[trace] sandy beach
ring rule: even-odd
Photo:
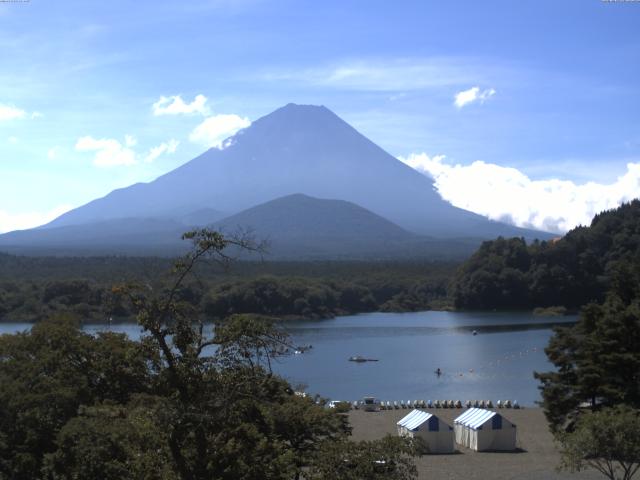
[[[446,455],[426,455],[416,460],[420,479],[463,479],[502,480],[513,479],[532,480],[599,479],[604,478],[597,472],[592,471],[575,474],[555,471],[560,458],[542,410],[538,408],[517,409],[506,409],[497,410],[517,426],[517,441],[518,451],[506,453],[486,452],[474,452],[457,444],[457,453]],[[396,422],[411,410],[396,410],[375,412],[353,411],[349,414],[354,440],[370,440],[380,438],[387,434],[397,435]],[[434,409],[429,411],[453,426],[453,419],[462,413],[465,409]]]

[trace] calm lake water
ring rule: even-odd
[[[304,384],[310,393],[334,399],[354,400],[370,394],[383,400],[448,399],[465,399],[517,400],[521,405],[532,406],[540,397],[533,371],[547,371],[553,368],[547,360],[543,350],[552,334],[551,325],[575,321],[575,317],[547,318],[521,313],[457,313],[432,311],[412,313],[375,313],[341,317],[329,320],[288,322],[284,324],[297,345],[313,345],[308,352],[280,360],[273,368],[294,385]],[[131,338],[138,338],[141,330],[135,325],[113,325],[110,330],[127,333]],[[0,334],[29,329],[30,324],[0,324]],[[347,361],[353,355],[376,359],[377,362],[358,363]],[[92,325],[85,329],[90,332],[108,329],[106,325]],[[438,367],[444,372],[439,378],[434,373]]]

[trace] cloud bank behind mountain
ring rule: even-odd
[[[447,163],[444,155],[429,156],[425,152],[398,158],[404,163],[432,178],[436,189],[443,199],[458,207],[501,221],[521,227],[538,229],[562,234],[579,225],[588,225],[595,214],[607,209],[611,209],[640,196],[640,162],[627,164],[627,171],[610,184],[591,182],[582,184],[560,179],[533,180],[517,169],[479,161],[464,165]]]

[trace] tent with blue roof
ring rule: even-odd
[[[456,443],[477,451],[489,450],[504,451],[511,451],[516,449],[516,426],[506,419],[500,414],[494,411],[477,408],[470,408],[454,420],[454,431]]]
[[[454,450],[454,435],[453,428],[434,415],[424,411],[414,410],[397,422],[398,435],[413,438],[419,437],[424,441],[429,453],[452,453]]]

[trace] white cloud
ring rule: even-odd
[[[0,104],[0,121],[6,121],[16,119],[20,119],[24,118],[28,114],[23,110],[11,105]]]
[[[167,142],[164,142],[157,146],[150,149],[144,160],[147,163],[151,163],[160,156],[164,154],[174,154],[179,144],[179,141],[172,139]]]
[[[496,64],[479,57],[438,56],[440,57],[355,59],[335,64],[303,69],[269,71],[261,75],[261,81],[288,82],[298,85],[302,83],[327,88],[384,92],[412,91],[444,87],[460,87],[475,83],[492,83],[499,79],[503,83],[522,75],[522,70],[516,70],[509,66]]]
[[[185,103],[180,95],[167,97],[161,96],[159,100],[152,105],[154,116],[168,115],[189,114],[200,114],[204,116],[208,115],[211,112],[206,104],[207,98],[203,95],[199,93],[191,103]]]
[[[125,136],[125,145],[114,139],[95,139],[90,136],[86,136],[78,139],[74,149],[81,152],[94,150],[95,154],[93,162],[96,167],[128,166],[136,164],[136,153],[130,148],[131,142],[135,142],[132,136]]]
[[[42,112],[35,111],[30,114],[31,119],[35,119],[44,117],[44,114],[40,113]]]
[[[87,136],[79,138],[75,146],[76,150],[82,152],[91,151],[96,152],[93,161],[95,166],[100,167],[131,166],[137,164],[139,159],[138,153],[133,149],[138,143],[137,139],[131,135],[125,135],[124,144],[114,139],[95,139],[91,136]],[[141,158],[145,163],[151,163],[163,154],[174,154],[179,144],[178,140],[172,139],[167,142],[164,142],[157,146],[149,149],[148,153]],[[55,159],[58,154],[59,147],[54,147],[48,151],[48,159]]]
[[[484,103],[487,100],[496,94],[496,90],[492,88],[483,90],[481,91],[479,87],[475,86],[467,90],[461,91],[456,94],[454,98],[454,103],[456,107],[461,108],[471,103],[476,102]]]
[[[0,233],[4,233],[10,231],[27,229],[39,226],[47,223],[73,208],[69,205],[60,205],[49,211],[43,212],[32,212],[12,213],[0,210]]]
[[[563,233],[578,225],[588,225],[595,214],[607,209],[611,209],[640,196],[640,163],[627,163],[627,171],[614,182],[609,184],[590,182],[583,184],[558,179],[542,180],[532,180],[517,169],[478,161],[468,165],[453,165],[445,163],[442,155],[431,157],[424,153],[398,158],[411,167],[432,177],[436,188],[441,197],[456,206],[488,217],[494,220],[503,221],[519,226]]]
[[[212,147],[221,148],[225,139],[234,134],[241,129],[248,127],[251,123],[248,118],[244,118],[234,114],[222,114],[212,116],[207,118],[191,132],[189,139],[193,142],[201,144],[207,147]]]

